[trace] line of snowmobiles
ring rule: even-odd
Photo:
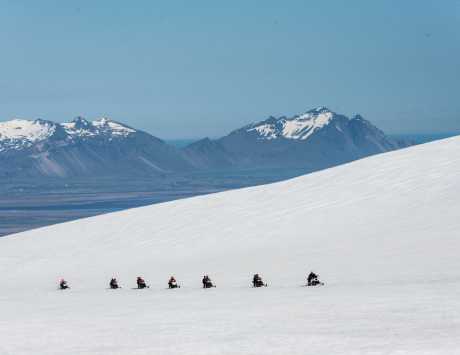
[[[325,284],[319,280],[319,276],[311,271],[307,278],[307,283],[303,286],[311,287],[318,286],[322,286]],[[254,274],[252,281],[253,288],[268,287],[268,284],[263,281],[262,277],[258,274]],[[202,279],[202,285],[204,289],[215,288],[216,286],[208,275],[204,275]],[[145,289],[150,287],[146,282],[142,276],[137,276],[136,283],[137,287],[132,289]],[[168,289],[174,289],[182,287],[177,283],[177,281],[174,276],[171,276],[168,281]],[[114,277],[109,281],[109,289],[114,289],[112,290],[123,288],[118,284],[118,280]],[[62,278],[59,281],[59,289],[63,290],[70,289],[68,282]]]

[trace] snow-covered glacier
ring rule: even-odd
[[[460,193],[460,137],[444,140],[378,155],[283,182],[187,199],[104,215],[30,231],[0,239],[0,354],[112,354],[435,354],[460,354]],[[317,288],[304,287],[306,273],[316,271],[327,285]],[[250,288],[251,275],[259,272],[270,287],[257,289]],[[208,273],[218,287],[210,290],[201,289],[201,276]],[[151,286],[148,290],[133,290],[136,276],[143,276]],[[166,289],[167,280],[173,274],[183,287],[175,290]],[[111,276],[117,277],[123,288],[115,291],[106,289]],[[65,276],[72,289],[57,291],[57,279]]]

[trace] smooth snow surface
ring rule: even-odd
[[[119,212],[40,229],[0,239],[0,355],[43,354],[127,354],[325,354],[460,354],[460,141],[458,137],[372,157],[284,182],[177,201]],[[318,271],[327,285],[319,288],[301,287],[309,270]],[[249,288],[251,275],[259,272],[270,285],[266,289]],[[142,275],[152,286],[146,290],[132,290],[137,275]],[[218,286],[214,289],[202,290],[200,280],[207,272]],[[173,273],[183,288],[171,291],[166,289],[167,280]],[[56,290],[57,279],[64,276],[73,288],[66,291]],[[124,288],[116,291],[107,290],[109,279],[115,275]]]

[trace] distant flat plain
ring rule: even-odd
[[[14,179],[0,181],[0,237],[6,235],[48,225],[125,209],[232,189],[263,184],[282,180],[301,175],[305,172],[298,170],[285,171],[281,170],[258,170],[254,171],[196,173],[185,175],[165,175],[160,177],[131,180],[123,179],[53,179],[37,181]]]

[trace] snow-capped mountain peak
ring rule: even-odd
[[[77,117],[71,121],[63,123],[57,123],[41,120],[16,120],[0,123],[0,171],[0,176],[43,177],[49,177],[104,176],[120,177],[134,174],[138,175],[151,176],[166,172],[189,171],[193,166],[184,158],[179,150],[174,148],[157,138],[143,131],[134,129],[121,123],[105,117],[90,121],[82,117]]]
[[[303,114],[289,118],[283,117],[275,119],[271,117],[265,121],[248,126],[246,130],[248,132],[255,132],[259,135],[258,139],[265,140],[270,140],[279,138],[305,140],[318,130],[327,125],[337,116],[334,112],[325,107],[318,107]]]
[[[0,152],[12,151],[16,151],[33,148],[35,146],[53,140],[61,142],[60,144],[65,144],[84,139],[84,140],[101,138],[111,140],[115,138],[125,138],[137,132],[137,130],[105,117],[90,122],[82,117],[77,117],[71,121],[64,123],[57,123],[41,119],[30,120],[17,118],[4,122],[0,122]]]
[[[92,121],[91,122],[81,117],[77,117],[70,122],[61,124],[68,134],[73,137],[87,137],[101,135],[121,136],[125,137],[131,134],[137,132],[134,129],[105,117]]]
[[[44,139],[54,132],[55,128],[55,124],[51,122],[40,119],[33,120],[29,120],[17,118],[6,122],[0,122],[0,139],[27,139],[33,141]]]
[[[47,139],[53,135],[57,129],[57,125],[52,122],[40,119],[33,120],[19,119],[18,118],[4,122],[0,122],[0,152],[9,149],[20,149],[29,147],[36,143]]]

